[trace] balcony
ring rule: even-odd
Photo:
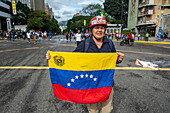
[[[143,12],[138,13],[138,17],[147,16],[154,14],[154,10],[146,10],[143,14]]]

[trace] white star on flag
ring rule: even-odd
[[[88,75],[88,74],[85,75],[87,79]]]
[[[71,81],[72,82],[76,81],[72,78]]]
[[[83,77],[85,76],[81,74],[82,75],[80,75],[82,79]]]
[[[95,81],[98,79],[96,78],[92,79]]]
[[[78,79],[80,77],[76,75],[75,78],[76,79]]]
[[[67,83],[67,86],[71,86],[71,84],[69,83]]]
[[[90,78],[93,78],[93,75],[91,73]]]

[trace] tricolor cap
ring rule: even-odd
[[[97,16],[93,18],[90,22],[90,28],[96,25],[102,25],[106,27],[107,27],[107,24],[105,19],[101,16]]]

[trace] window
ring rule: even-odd
[[[142,3],[145,3],[145,0],[142,0]]]
[[[154,4],[154,0],[148,0],[148,4]]]
[[[116,29],[114,29],[114,33],[116,33]]]
[[[158,7],[159,10],[161,8],[159,4]]]
[[[111,29],[111,33],[113,33],[113,29]]]
[[[146,21],[149,22],[150,20],[150,16],[146,16]]]
[[[144,12],[145,10],[145,8],[142,8],[141,12]]]
[[[107,29],[107,33],[109,33],[109,29]]]

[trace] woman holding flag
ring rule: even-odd
[[[78,52],[95,53],[115,53],[116,51],[116,50],[113,43],[110,39],[105,38],[105,33],[107,25],[106,21],[103,17],[99,16],[97,16],[93,18],[90,23],[90,27],[92,34],[93,35],[89,38],[85,40],[83,40],[73,52]],[[99,103],[91,104],[87,104],[87,106],[89,113],[99,113],[97,112],[104,113],[110,113],[112,111],[113,107],[112,103],[113,93],[113,89],[110,94],[109,99],[104,102],[97,104]],[[117,63],[121,63],[123,61],[124,55],[123,53],[118,53],[117,51],[118,56]],[[47,51],[46,55],[46,59],[49,60],[51,57],[49,53]]]

